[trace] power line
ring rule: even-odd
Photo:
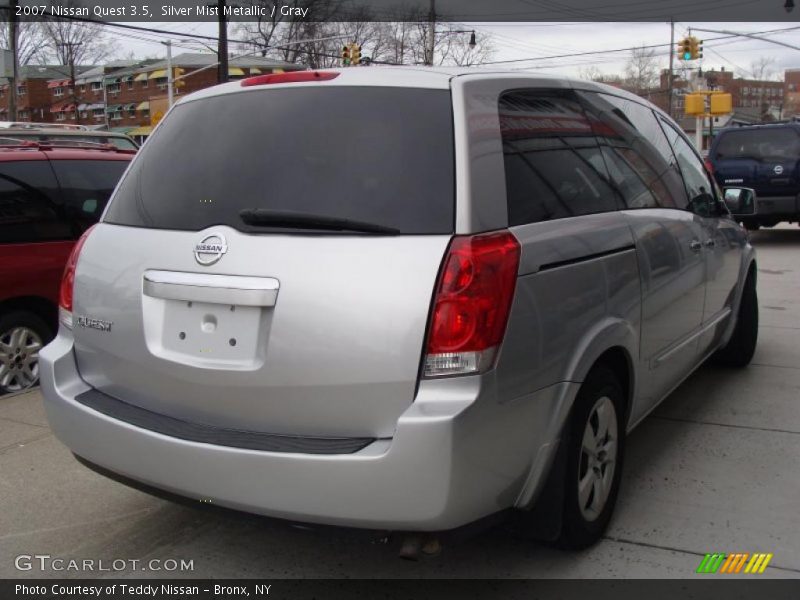
[[[561,58],[568,58],[600,54],[607,54],[631,51],[635,49],[650,49],[668,47],[672,45],[668,43],[662,43],[630,47],[589,51],[540,57],[535,57],[484,62],[482,65],[490,65],[507,64],[523,62]],[[800,26],[757,32],[754,33],[760,34],[775,33],[800,29]],[[708,38],[703,42],[712,42],[714,41],[742,37],[737,35],[727,35],[713,38]]]

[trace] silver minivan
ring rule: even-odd
[[[597,540],[609,522],[618,493],[627,433],[706,359],[744,367],[754,354],[758,324],[755,252],[730,213],[752,214],[756,202],[751,189],[718,190],[697,152],[671,119],[641,98],[601,84],[515,72],[372,67],[262,75],[193,93],[173,107],[123,176],[100,223],[77,244],[63,277],[58,337],[41,352],[41,379],[51,428],[82,462],[119,479],[202,502],[297,521],[415,532],[443,531],[511,512],[516,528],[580,549]]]

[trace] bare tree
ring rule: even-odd
[[[775,74],[775,59],[772,57],[763,56],[758,59],[751,62],[749,75],[751,75],[754,80],[764,81],[765,80],[771,80]]]
[[[46,60],[56,62],[63,65],[89,64],[105,60],[111,52],[111,46],[100,25],[71,20],[52,19],[41,22],[41,25],[45,39],[45,45],[41,54]]]
[[[21,20],[18,25],[18,32],[17,36],[18,64],[25,65],[42,61],[47,41],[40,23],[33,21]],[[0,20],[0,46],[4,49],[10,50],[9,33],[8,20]]]
[[[471,33],[443,31],[442,35],[444,39],[439,49],[440,57],[439,64],[453,64],[459,66],[472,66],[489,61],[495,55],[495,49],[493,40],[490,34],[479,32],[475,32],[475,46],[470,45]]]
[[[578,72],[579,74],[579,78],[583,79],[597,82],[601,82],[605,81],[607,76],[596,66],[588,66],[586,67],[580,67]]]
[[[658,61],[656,57],[654,49],[649,49],[642,47],[633,49],[624,70],[625,76],[624,82],[626,87],[634,93],[641,95],[648,94],[655,86],[658,81],[659,70],[658,69]]]
[[[762,121],[772,121],[774,119],[771,113],[771,107],[769,101],[766,96],[766,88],[763,82],[772,80],[775,75],[775,59],[771,57],[763,56],[751,62],[750,69],[750,74],[757,85],[756,88],[757,105],[760,111],[760,117]]]

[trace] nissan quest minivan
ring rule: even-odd
[[[718,189],[691,143],[666,115],[637,96],[593,82],[482,70],[373,67],[263,75],[193,93],[173,107],[123,175],[100,222],[76,245],[63,276],[58,336],[41,353],[41,379],[51,428],[84,464],[131,484],[220,506],[297,521],[410,532],[441,532],[510,513],[517,529],[578,549],[596,541],[609,522],[620,486],[627,434],[707,358],[738,367],[748,364],[756,347],[758,319],[755,252],[731,214],[754,214],[756,199],[752,189]]]

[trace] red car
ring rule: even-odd
[[[0,394],[26,389],[38,382],[38,351],[55,335],[58,319],[58,294],[64,265],[75,242],[84,231],[98,221],[113,190],[132,157],[133,152],[121,151],[110,146],[90,148],[30,142],[23,142],[15,147],[0,147]]]

